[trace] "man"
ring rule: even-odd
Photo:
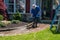
[[[33,23],[32,27],[34,28],[37,27],[37,21],[40,21],[38,20],[40,16],[40,13],[39,15],[40,8],[39,7],[34,4],[33,3],[31,11],[33,18]]]
[[[54,16],[56,15],[55,11],[59,5],[60,5],[58,0],[53,0],[56,2],[54,6],[53,4],[53,19],[51,20],[54,20]],[[54,25],[52,24],[56,22],[53,22],[50,27],[50,31],[53,27],[52,25]],[[57,19],[58,19],[58,18],[57,17]]]

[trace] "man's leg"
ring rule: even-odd
[[[40,18],[38,17],[36,17],[36,27],[38,27],[38,23],[40,22]]]
[[[35,28],[35,17],[33,17],[33,22],[32,27]]]
[[[33,22],[33,23],[32,27],[35,28],[37,27],[37,17],[34,17]]]
[[[36,16],[35,21],[35,27],[37,27],[38,22],[38,18]]]

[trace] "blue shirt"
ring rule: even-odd
[[[32,16],[35,17],[39,17],[41,15],[39,13],[40,9],[41,8],[37,7],[36,8],[31,10]]]

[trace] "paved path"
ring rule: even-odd
[[[17,28],[18,29],[7,31],[2,31],[0,32],[0,36],[8,36],[20,34],[24,34],[28,33],[35,32],[43,30],[48,27],[49,27],[49,24],[38,24],[38,27],[36,28],[26,29],[26,26],[22,26]]]

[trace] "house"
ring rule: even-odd
[[[30,13],[31,12],[30,10],[31,10],[32,7],[32,4],[36,4],[40,6],[42,11],[42,16],[41,17],[42,17],[42,19],[46,19],[46,18],[49,18],[50,21],[52,19],[53,11],[52,7],[53,7],[53,3],[55,0],[4,0],[4,2],[6,5],[7,7],[8,14],[10,18],[12,18],[12,14],[15,14],[18,11],[21,13],[23,12],[23,13]],[[24,8],[24,10],[22,10]],[[22,5],[20,6],[20,5]],[[23,6],[21,7],[21,6]],[[22,7],[24,7],[22,8]]]

